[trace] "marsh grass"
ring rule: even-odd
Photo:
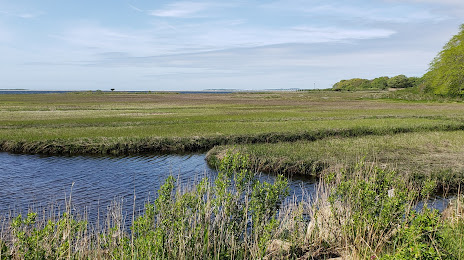
[[[392,102],[375,99],[366,99],[366,93],[339,93],[324,91],[315,92],[265,93],[201,94],[166,94],[84,93],[80,95],[72,94],[0,95],[0,150],[23,153],[73,154],[77,153],[122,154],[143,152],[184,151],[208,150],[214,146],[224,144],[269,143],[282,141],[315,140],[335,136],[352,136],[381,135],[402,132],[443,131],[464,129],[464,108],[460,104],[448,103],[430,103]]]
[[[312,141],[282,142],[270,144],[253,144],[216,147],[208,153],[207,157],[210,164],[214,165],[215,160],[221,157],[225,150],[232,149],[250,155],[250,165],[257,171],[271,172],[289,175],[296,174],[318,175],[345,167],[353,166],[363,157],[365,161],[374,162],[381,166],[397,169],[402,174],[420,185],[429,180],[436,180],[438,192],[457,192],[458,187],[464,183],[464,165],[461,159],[464,154],[464,133],[460,131],[432,131],[430,132],[420,132],[406,133],[349,137],[335,137]]]

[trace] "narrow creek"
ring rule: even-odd
[[[106,210],[112,203],[116,202],[122,206],[123,215],[130,218],[134,209],[134,192],[135,194],[135,208],[137,212],[141,211],[147,201],[153,201],[160,186],[169,175],[173,175],[182,184],[188,185],[200,180],[206,176],[213,178],[217,175],[216,171],[208,166],[205,160],[205,154],[170,155],[144,155],[119,157],[97,156],[50,156],[13,154],[0,152],[0,216],[9,217],[32,210],[41,212],[46,211],[54,207],[63,210],[66,200],[72,199],[73,211],[86,216],[90,221],[101,220],[105,218]],[[290,197],[300,200],[303,195],[311,195],[315,193],[315,181],[308,178],[301,177],[289,179]],[[275,176],[262,174],[260,178],[271,182]]]

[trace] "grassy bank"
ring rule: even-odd
[[[185,152],[206,151],[216,146],[225,145],[290,142],[303,141],[313,141],[336,137],[336,138],[347,137],[379,136],[413,132],[424,133],[432,131],[455,131],[464,129],[464,123],[458,122],[433,121],[429,122],[422,120],[416,123],[398,121],[397,125],[391,126],[392,122],[388,122],[384,125],[370,126],[373,122],[369,120],[363,120],[368,126],[360,126],[355,124],[347,128],[331,128],[326,125],[321,129],[315,126],[310,130],[305,131],[252,133],[239,135],[235,134],[210,136],[174,137],[94,137],[66,138],[52,138],[41,140],[0,140],[0,150],[9,152],[18,153],[61,154],[109,154],[113,155],[158,152]],[[45,134],[40,138],[48,138]]]
[[[405,178],[399,178],[396,172],[376,167],[371,164],[359,163],[354,167],[338,171],[322,179],[316,197],[304,199],[300,202],[284,201],[288,188],[284,177],[278,177],[274,183],[260,182],[249,169],[246,155],[228,153],[221,162],[217,179],[213,180],[204,179],[195,185],[179,186],[173,177],[168,177],[158,192],[154,202],[146,204],[144,212],[137,216],[133,215],[130,229],[126,229],[124,223],[125,218],[117,204],[111,206],[106,223],[103,228],[96,228],[82,218],[73,214],[71,203],[63,214],[40,218],[32,211],[26,216],[16,216],[3,222],[0,237],[0,259],[162,259],[326,259],[340,256],[352,259],[464,259],[464,228],[462,198],[458,198],[445,212],[439,213],[426,207],[415,211],[419,196],[427,197],[430,189],[423,189],[421,194]]]
[[[419,181],[430,179],[435,179],[443,188],[456,189],[464,182],[464,165],[461,159],[464,154],[464,133],[460,131],[431,131],[429,132],[418,132],[391,134],[348,137],[336,137],[313,141],[282,142],[271,144],[257,144],[226,146],[219,146],[210,151],[207,157],[210,164],[214,165],[216,160],[222,156],[227,150],[232,149],[250,155],[250,163],[252,168],[259,171],[287,174],[302,174],[317,175],[334,171],[342,167],[348,167],[354,165],[362,158],[366,161],[396,169],[403,174]]]
[[[357,136],[390,134],[398,132],[405,132],[455,130],[462,129],[464,124],[464,106],[458,103],[432,103],[395,102],[372,98],[382,93],[342,93],[318,91],[314,92],[268,93],[194,94],[172,94],[80,93],[26,95],[0,95],[0,149],[4,151],[32,153],[65,154],[83,153],[116,154],[169,151],[195,151],[209,149],[216,145],[276,142],[281,141],[314,140],[335,136]]]

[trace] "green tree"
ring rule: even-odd
[[[357,78],[353,78],[353,79],[346,80],[342,80],[334,85],[332,88],[334,90],[338,90],[336,91],[343,90],[354,91],[356,90],[371,89],[370,80],[366,79]]]
[[[410,81],[409,78],[404,75],[399,75],[389,79],[387,83],[389,88],[408,88],[413,86]]]
[[[427,90],[436,94],[443,95],[457,96],[458,95],[464,95],[464,24],[460,26],[460,31],[457,35],[453,36],[449,42],[444,46],[442,51],[437,55],[431,63],[428,71],[424,76],[424,83]]]
[[[409,80],[412,86],[412,87],[416,87],[420,85],[421,85],[422,81],[423,83],[423,78],[421,77],[409,77]]]
[[[388,85],[388,81],[389,77],[383,76],[385,77],[380,77],[376,78],[371,81],[371,87],[374,89],[380,89],[382,90],[387,89]]]

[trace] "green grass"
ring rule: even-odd
[[[32,150],[23,150],[23,152],[41,152],[38,143],[65,146],[72,144],[91,143],[103,149],[73,149],[74,152],[101,152],[108,151],[106,144],[122,146],[126,145],[139,146],[139,150],[155,152],[161,150],[182,151],[186,145],[178,145],[179,140],[203,139],[208,140],[199,146],[190,142],[190,147],[201,149],[209,149],[221,143],[235,143],[266,142],[276,136],[288,136],[287,141],[306,139],[309,132],[312,137],[322,138],[325,133],[356,132],[360,135],[418,131],[464,129],[464,106],[458,103],[431,103],[391,102],[372,98],[376,93],[339,93],[327,91],[313,92],[269,93],[197,94],[174,94],[82,93],[23,95],[0,95],[0,143],[9,145],[2,145],[2,150],[21,152],[20,147],[37,147]],[[169,146],[146,148],[151,142],[158,142],[159,138],[169,139]],[[42,152],[56,153],[71,153],[71,149],[49,149]],[[357,131],[357,129],[368,129],[368,131]],[[122,153],[117,151],[113,149],[111,153]]]
[[[249,154],[254,169],[270,172],[278,172],[288,174],[307,174],[318,175],[325,172],[335,171],[339,168],[354,165],[362,158],[366,161],[373,162],[384,167],[393,168],[406,175],[418,180],[423,180],[432,178],[437,179],[441,185],[450,184],[456,189],[464,180],[464,164],[461,159],[464,155],[464,131],[426,131],[419,132],[379,135],[328,138],[314,141],[303,141],[239,145],[219,146],[210,151],[208,159],[212,164],[225,150],[232,149]]]

